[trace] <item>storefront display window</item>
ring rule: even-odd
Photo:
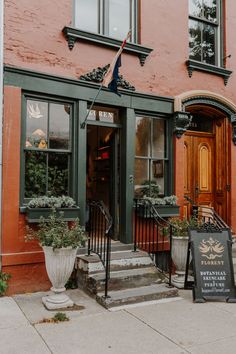
[[[69,172],[71,149],[71,105],[66,103],[58,103],[45,100],[31,99],[26,100],[25,143],[24,148],[24,198],[31,198],[43,195],[53,196],[68,195],[69,183]]]
[[[168,162],[166,144],[166,121],[160,118],[138,117],[136,119],[136,147],[135,170],[135,193],[138,197],[141,191],[142,195],[145,187],[147,191],[148,196],[148,185],[153,184],[157,185],[161,195],[165,195],[165,167]]]

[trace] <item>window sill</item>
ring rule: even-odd
[[[222,67],[219,67],[212,65],[200,62],[193,60],[187,60],[186,63],[189,76],[190,77],[192,77],[192,74],[194,70],[202,71],[207,72],[211,74],[217,75],[223,77],[225,86],[226,86],[229,78],[232,73],[233,72]]]
[[[75,41],[81,40],[82,41],[91,42],[111,48],[118,48],[122,45],[122,41],[113,38],[98,34],[84,31],[75,28],[69,27],[64,27],[62,31],[68,42],[68,46],[71,51],[74,46]],[[136,44],[127,42],[125,46],[124,51],[131,54],[137,55],[139,58],[141,66],[143,66],[147,57],[152,51],[153,49]]]

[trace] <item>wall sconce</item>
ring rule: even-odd
[[[192,117],[190,113],[188,112],[180,111],[176,111],[174,114],[174,131],[176,135],[177,138],[181,138],[190,125],[192,120]]]

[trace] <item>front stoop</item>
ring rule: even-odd
[[[113,250],[111,254],[111,262],[110,266],[111,270],[108,288],[108,297],[104,298],[105,273],[104,268],[98,256],[94,254],[90,256],[82,255],[77,255],[77,272],[78,286],[96,298],[99,303],[105,307],[109,308],[126,304],[131,304],[160,299],[170,297],[174,297],[178,296],[178,291],[175,287],[171,288],[166,284],[166,279],[163,274],[158,271],[153,262],[147,253],[142,251],[132,252],[130,248],[124,247],[119,243]]]
[[[131,289],[127,289],[118,291],[111,291],[108,293],[108,297],[104,298],[104,293],[97,293],[96,299],[100,304],[107,308],[124,305],[138,303],[147,301],[158,300],[165,298],[175,297],[178,296],[178,290],[175,288],[168,288],[167,284],[152,284],[150,285]]]

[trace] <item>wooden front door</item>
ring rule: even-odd
[[[231,189],[228,183],[229,173],[229,160],[227,134],[227,122],[224,118],[215,122],[214,125],[213,133],[199,132],[190,131],[185,133],[184,148],[184,187],[185,195],[192,200],[195,205],[204,205],[213,207],[220,216],[228,223],[228,209],[227,204],[229,199],[227,193]],[[186,203],[184,211],[185,216],[189,216],[191,213],[191,204],[187,202]]]

